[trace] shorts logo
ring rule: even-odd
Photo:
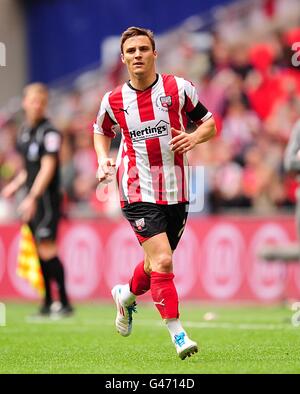
[[[135,221],[135,222],[137,229],[141,231],[145,226],[145,220],[146,219],[142,218]]]
[[[168,135],[168,129],[169,123],[162,120],[161,121],[157,123],[154,127],[148,126],[141,130],[135,130],[129,131],[130,136],[133,142],[137,142],[148,139],[153,138],[157,138],[159,137]]]
[[[51,229],[49,228],[40,228],[37,230],[37,234],[36,234],[38,238],[43,239],[41,238],[46,238],[51,236]]]
[[[185,228],[185,226],[186,220],[184,219],[182,228],[180,230],[178,233],[178,239],[179,237],[179,240],[182,235]]]
[[[160,101],[162,106],[165,108],[167,108],[171,106],[172,104],[172,97],[170,96],[162,96],[161,98],[160,96]]]

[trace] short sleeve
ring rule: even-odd
[[[57,130],[53,129],[49,129],[44,133],[43,142],[43,154],[58,154],[60,150],[62,140],[61,135]]]
[[[104,96],[102,100],[98,114],[96,123],[94,125],[94,133],[97,134],[103,135],[108,137],[113,138],[116,136],[117,125],[116,123],[112,118],[109,113],[109,100],[108,100],[110,92],[109,92],[104,95]]]
[[[184,109],[190,119],[196,123],[205,121],[212,117],[212,113],[208,111],[208,110],[199,100],[199,99],[195,86],[190,82],[186,80],[184,82],[184,86],[185,102]]]

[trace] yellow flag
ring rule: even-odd
[[[17,263],[17,274],[24,279],[28,281],[31,285],[41,296],[44,295],[45,288],[44,287],[44,282],[39,259],[34,239],[30,229],[26,223],[21,226],[21,233]]]

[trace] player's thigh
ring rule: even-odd
[[[37,244],[37,248],[39,256],[44,260],[49,260],[57,256],[58,251],[56,242],[53,240],[47,239],[49,240],[44,239],[46,240],[40,240]]]
[[[169,241],[172,250],[175,250],[181,238],[185,228],[187,220],[188,214],[188,204],[184,203],[180,204],[172,205],[166,207],[168,222],[167,230],[166,231]]]
[[[172,272],[173,267],[172,264],[172,251],[167,234],[165,233],[162,233],[155,235],[150,238],[141,244],[144,250],[145,256],[147,256],[147,261],[150,266],[151,271],[160,272]]]
[[[141,245],[146,241],[156,235],[162,233],[166,232],[166,230],[168,223],[163,207],[157,204],[149,203],[139,202],[137,203],[129,204],[122,208],[122,212],[123,214],[129,222],[138,240]]]
[[[151,265],[150,260],[144,250],[144,271],[148,274],[150,274],[152,270],[151,269]]]
[[[50,259],[57,254],[57,250],[56,241],[58,226],[60,218],[60,212],[58,202],[54,197],[48,198],[49,194],[46,194],[46,198],[39,199],[38,208],[36,214],[32,221],[29,224],[33,234],[36,242],[39,255],[42,259]]]

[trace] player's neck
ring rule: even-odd
[[[142,75],[133,75],[135,74],[130,75],[130,84],[134,89],[142,91],[147,89],[148,88],[152,85],[153,85],[157,78],[157,75],[155,71],[154,72],[146,76]]]
[[[28,116],[26,116],[26,123],[31,127],[35,127],[39,125],[45,118],[44,116],[42,117],[36,118],[32,118]]]

